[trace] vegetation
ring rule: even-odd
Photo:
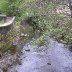
[[[19,30],[20,26],[20,24],[21,20],[22,20],[27,17],[33,16],[37,16],[37,18],[33,18],[31,22],[29,22],[29,25],[33,27],[33,30],[39,30],[41,34],[41,36],[37,39],[35,40],[37,44],[38,43],[42,43],[42,45],[44,40],[45,42],[45,37],[48,36],[52,37],[59,41],[63,43],[71,44],[72,42],[72,24],[71,26],[72,22],[72,19],[68,16],[62,13],[57,13],[56,10],[59,6],[60,5],[65,5],[65,6],[69,3],[65,0],[61,1],[60,0],[54,1],[56,0],[4,0],[0,1],[0,12],[1,14],[5,14],[11,16],[16,16],[16,26],[14,27],[18,28],[17,31]]]
[[[3,24],[4,22],[4,20],[0,20],[0,24]]]

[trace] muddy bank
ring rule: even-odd
[[[10,52],[12,51],[8,51],[4,53],[1,53],[0,56],[0,72],[7,72],[8,69],[11,68],[19,63],[19,55],[16,51],[16,53]]]
[[[72,54],[68,49],[66,45],[59,43],[58,42],[53,40],[54,39],[48,39],[47,44],[43,46],[39,47],[38,45],[32,45],[31,42],[24,45],[23,49],[22,50],[21,61],[21,65],[14,66],[14,67],[8,70],[8,72],[16,72],[14,71],[19,72],[72,72]]]

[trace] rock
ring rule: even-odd
[[[23,33],[19,36],[24,37],[29,36],[27,34],[23,34]]]
[[[48,63],[46,64],[51,65],[51,63]]]
[[[30,50],[31,49],[26,49],[24,50],[29,52]]]

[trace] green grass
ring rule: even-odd
[[[2,20],[1,19],[0,24],[3,24],[4,22],[4,20]]]
[[[32,16],[36,15],[40,17],[38,18],[37,22],[38,26],[42,29],[43,29],[42,35],[43,35],[42,38],[44,36],[44,38],[46,34],[50,36],[51,37],[52,37],[61,42],[66,43],[72,43],[72,28],[71,30],[72,26],[71,23],[72,25],[72,19],[70,17],[66,16],[63,14],[55,14],[57,13],[53,14],[52,11],[55,7],[56,7],[60,5],[64,5],[67,4],[67,1],[65,0],[60,1],[60,0],[52,2],[52,0],[20,0],[15,3],[13,4],[16,6],[20,9],[21,13],[21,15],[18,19],[17,17],[17,21],[15,22],[17,22],[16,26],[19,25],[18,22],[20,23],[20,21],[24,18],[28,16]],[[0,9],[3,10],[1,9],[3,6],[3,9],[7,1],[6,0],[2,0],[1,2],[0,0]],[[41,39],[43,39],[41,38],[39,39],[37,40],[39,41]]]
[[[58,14],[54,13],[56,14],[51,13],[51,12],[54,8],[60,6],[58,5],[63,5],[67,4],[67,1],[66,0],[62,1],[58,0],[58,1],[52,3],[51,0],[50,1],[48,0],[43,0],[45,1],[41,0],[36,0],[38,1],[34,0],[30,0],[26,1],[24,0],[20,3],[22,4],[18,7],[21,8],[22,12],[22,16],[19,18],[21,19],[27,16],[35,15],[39,16],[38,21],[37,22],[39,27],[43,29],[44,29],[43,32],[42,36],[43,34],[42,38],[40,37],[38,40],[39,43],[39,39],[41,43],[42,41],[43,40],[44,42],[43,38],[44,40],[43,36],[44,37],[47,35],[54,38],[60,42],[70,44],[72,43],[72,19],[70,17],[66,16],[63,14]]]

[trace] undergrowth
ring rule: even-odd
[[[33,27],[37,29],[38,28],[40,29],[42,34],[41,35],[40,37],[34,40],[35,41],[37,42],[35,43],[41,43],[39,42],[43,43],[45,42],[45,38],[43,38],[47,36],[46,35],[50,36],[50,37],[54,38],[60,42],[70,44],[72,43],[72,24],[71,26],[72,22],[72,19],[68,16],[65,15],[61,13],[62,14],[58,14],[54,12],[56,7],[58,7],[60,5],[64,5],[68,4],[66,0],[61,0],[63,1],[59,0],[55,1],[56,0],[21,0],[15,1],[11,0],[13,1],[10,6],[10,0],[5,1],[7,0],[2,0],[4,1],[0,1],[0,6],[1,4],[0,8],[0,12],[4,14],[15,15],[17,19],[16,20],[16,27],[19,27],[20,25],[21,20],[26,17],[31,16],[38,16],[38,19],[35,20],[34,18],[35,23],[36,21],[36,28],[34,24]]]

